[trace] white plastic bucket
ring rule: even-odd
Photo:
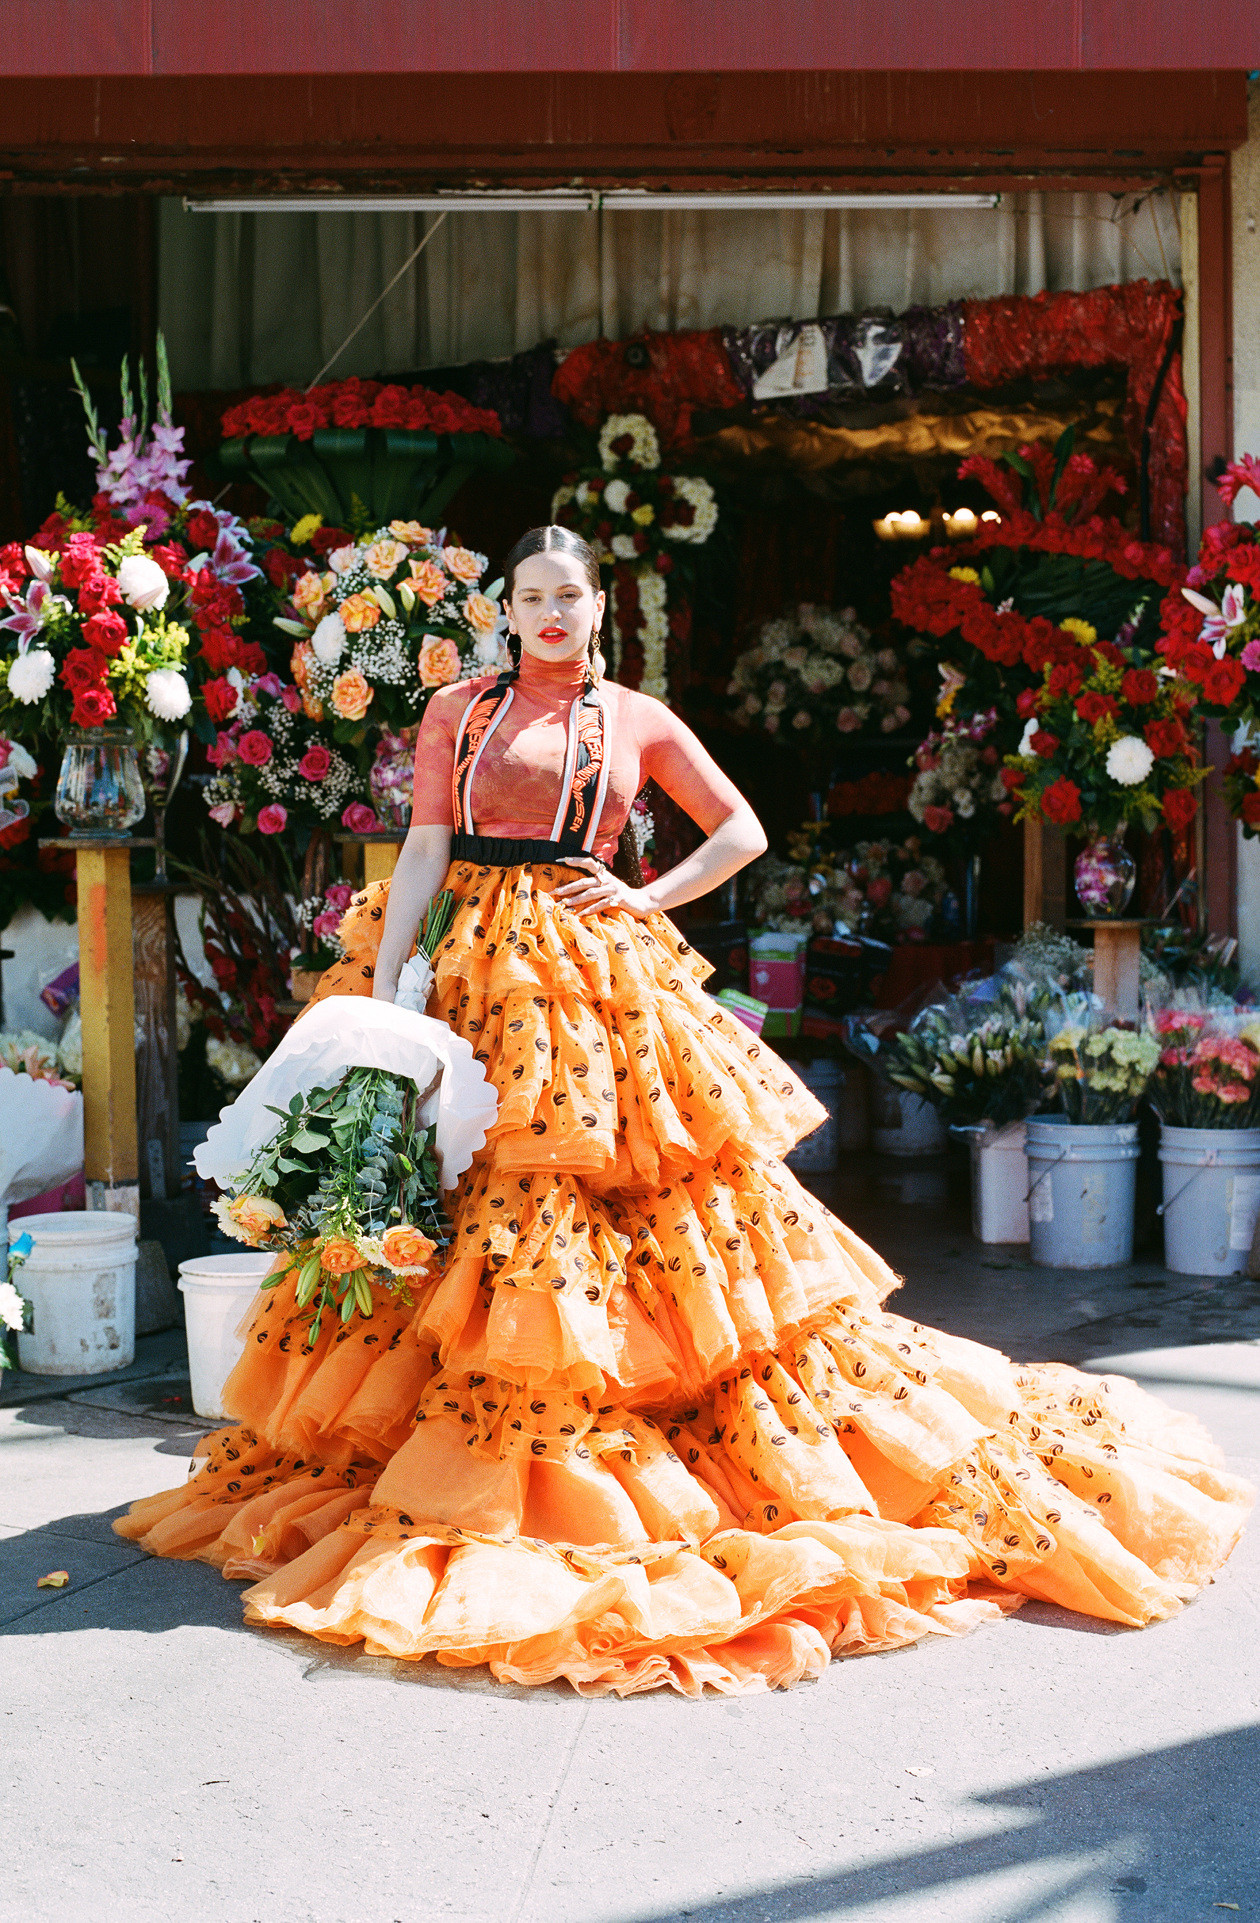
[[[1101,1125],[1074,1125],[1063,1116],[1034,1116],[1026,1122],[1031,1255],[1033,1263],[1054,1268],[1091,1269],[1118,1266],[1131,1261],[1133,1252],[1136,1167],[1139,1154],[1136,1123]]]
[[[29,1232],[34,1246],[17,1278],[21,1293],[33,1303],[33,1330],[18,1336],[19,1365],[23,1371],[46,1376],[87,1376],[120,1369],[134,1362],[137,1234],[137,1219],[128,1212],[88,1210],[38,1214],[17,1218],[10,1229],[10,1242]]]
[[[947,1145],[947,1133],[935,1108],[922,1098],[885,1082],[877,1075],[874,1079],[872,1145],[877,1152],[897,1156],[919,1156],[941,1153]]]
[[[1029,1168],[1025,1155],[1025,1123],[1021,1120],[997,1129],[991,1125],[966,1131],[970,1139],[972,1186],[972,1230],[974,1237],[985,1244],[1028,1243],[1030,1239],[1029,1206],[1028,1202]]]
[[[1176,1273],[1195,1275],[1221,1275],[1245,1272],[1260,1209],[1260,1130],[1176,1128],[1163,1125],[1158,1155],[1163,1167],[1163,1217],[1166,1267]]]
[[[275,1258],[271,1251],[262,1250],[197,1258],[181,1263],[178,1287],[184,1295],[192,1403],[198,1416],[216,1418],[227,1414],[222,1405],[223,1386],[245,1347],[241,1324]]]

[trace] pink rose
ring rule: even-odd
[[[255,689],[274,698],[282,694],[283,684],[280,679],[275,673],[271,672],[260,677],[254,684]]]
[[[1252,639],[1244,648],[1240,657],[1242,665],[1249,672],[1260,671],[1260,641]]]
[[[225,829],[232,826],[238,811],[233,803],[220,803],[210,808],[209,813],[211,819]]]
[[[315,782],[323,781],[329,770],[331,759],[328,749],[322,743],[313,743],[307,750],[298,764],[300,774],[309,781]]]
[[[295,684],[291,683],[283,686],[281,692],[281,699],[287,710],[291,713],[298,713],[302,707],[302,694],[300,688]]]
[[[273,746],[270,737],[260,730],[254,729],[243,735],[238,745],[239,756],[247,765],[257,767],[265,765],[272,758]]]
[[[325,898],[329,905],[342,913],[349,907],[353,898],[354,890],[350,884],[338,882],[329,885],[325,892]]]
[[[324,911],[314,918],[312,925],[313,933],[321,939],[328,936],[335,936],[342,917],[342,912],[334,909]]]
[[[281,833],[287,825],[287,811],[281,804],[273,803],[266,806],[259,811],[257,826],[260,833],[271,835]]]
[[[370,834],[378,831],[379,824],[373,809],[361,802],[353,802],[345,809],[341,818],[343,826],[352,834]]]

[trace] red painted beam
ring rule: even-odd
[[[445,0],[294,0],[221,0],[209,7],[172,0],[6,0],[0,71],[9,76],[135,74],[360,73],[544,73],[820,70],[929,71],[963,66],[973,71],[1121,71],[1139,60],[1147,70],[1249,69],[1260,44],[1260,0],[1146,0],[1138,13],[1131,0],[914,0],[777,0],[773,10],[751,8],[745,0],[485,0],[453,10]]]

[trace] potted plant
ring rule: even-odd
[[[1064,1015],[1049,1023],[1048,1053],[1062,1112],[1029,1118],[1026,1135],[1032,1262],[1053,1268],[1088,1269],[1119,1265],[1132,1259],[1136,1169],[1138,1154],[1136,1111],[1160,1057],[1155,1037],[1112,1019],[1083,997],[1069,997]]]
[[[1254,1010],[1170,1007],[1156,1012],[1152,1024],[1161,1055],[1148,1094],[1162,1124],[1159,1155],[1163,1171],[1163,1218],[1166,1266],[1177,1273],[1203,1275],[1239,1273],[1246,1269],[1260,1207],[1260,1020]]]

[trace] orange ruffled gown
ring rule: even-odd
[[[748,1690],[819,1675],[832,1655],[890,1649],[929,1634],[957,1634],[1031,1596],[1134,1627],[1175,1613],[1232,1550],[1251,1500],[1203,1431],[1126,1381],[1055,1366],[1015,1368],[999,1353],[885,1312],[897,1279],[878,1256],[806,1193],[778,1158],[823,1118],[819,1106],[786,1066],[702,991],[708,970],[664,916],[576,918],[553,898],[572,870],[455,865],[446,878],[459,906],[438,958],[431,1009],[471,1042],[501,1098],[497,1122],[453,1198],[450,1258],[411,1311],[390,1303],[305,1347],[305,1321],[284,1285],[262,1297],[225,1397],[240,1422],[207,1439],[187,1486],[137,1503],[116,1529],[156,1554],[200,1559],[247,1579],[246,1619],[393,1657],[487,1666],[502,1681],[537,1684],[563,1675],[581,1692]],[[359,896],[343,929],[352,959],[325,977],[321,992],[369,993],[385,883]]]

